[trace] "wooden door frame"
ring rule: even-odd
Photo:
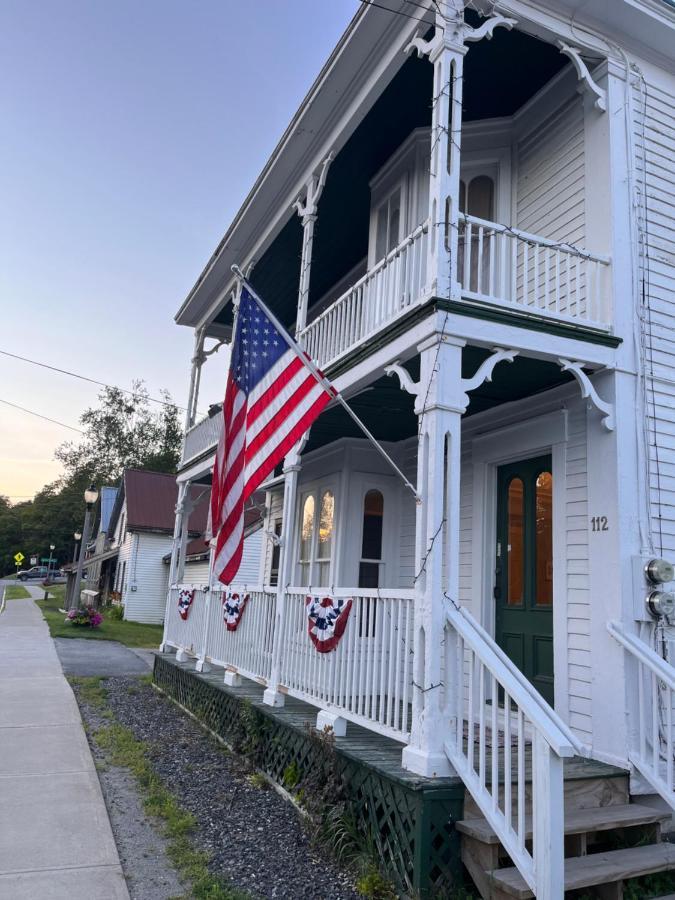
[[[495,602],[493,597],[494,575],[496,563],[497,507],[497,470],[498,466],[550,453],[552,460],[553,494],[553,645],[555,711],[568,722],[568,641],[566,587],[567,543],[556,538],[566,534],[565,508],[566,482],[565,450],[567,439],[567,411],[562,409],[476,436],[471,442],[471,460],[473,468],[472,565],[471,589],[474,609],[481,623],[491,636],[495,637]]]

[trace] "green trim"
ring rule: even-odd
[[[553,320],[534,314],[516,312],[492,304],[468,300],[454,301],[443,298],[433,298],[438,309],[465,316],[487,320],[530,330],[615,348],[624,341],[620,338],[598,329]]]
[[[337,362],[326,367],[326,375],[333,379],[347,371],[399,336],[435,311],[444,311],[462,316],[492,321],[497,323],[613,348],[618,347],[622,342],[621,338],[595,328],[555,321],[535,314],[521,313],[488,303],[469,300],[453,301],[446,298],[432,297],[423,304],[414,307],[391,326],[384,329],[370,340],[356,348]]]

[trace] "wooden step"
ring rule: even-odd
[[[672,813],[637,804],[626,804],[565,811],[565,834],[579,834],[659,823],[670,818]],[[485,818],[472,818],[458,821],[455,827],[459,832],[488,844],[499,844],[499,838]],[[532,838],[532,820],[529,815],[526,820],[526,839]]]
[[[567,858],[565,862],[565,891],[576,890],[593,886],[608,884],[661,871],[675,868],[675,845],[667,843],[659,843],[645,846]],[[534,896],[516,867],[499,869],[488,874],[494,887],[502,892],[519,900],[527,900]]]

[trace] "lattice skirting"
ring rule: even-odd
[[[352,813],[362,829],[371,835],[388,875],[402,894],[417,898],[444,898],[461,878],[459,836],[452,824],[462,816],[464,786],[456,779],[419,779],[402,770],[392,771],[391,764],[380,766],[373,759],[373,752],[349,744],[348,740],[335,750],[337,765]],[[165,693],[191,712],[205,725],[228,742],[246,750],[254,757],[256,764],[279,784],[290,767],[304,780],[320,767],[320,756],[325,751],[320,741],[312,740],[306,728],[283,720],[289,714],[264,705],[253,694],[253,699],[243,697],[241,689],[230,689],[212,676],[197,674],[168,654],[155,657],[154,681]]]

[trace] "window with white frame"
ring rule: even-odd
[[[363,505],[361,552],[359,567],[359,588],[378,588],[381,582],[382,552],[384,498],[381,491],[374,489],[369,489],[365,495]]]
[[[334,551],[335,509],[335,498],[333,488],[325,486],[321,486],[313,490],[301,493],[298,565],[300,583],[304,586],[315,585],[319,587],[328,587],[330,583]]]
[[[375,262],[379,261],[395,248],[402,241],[402,226],[403,222],[402,211],[402,186],[400,183],[377,207],[375,213]]]

